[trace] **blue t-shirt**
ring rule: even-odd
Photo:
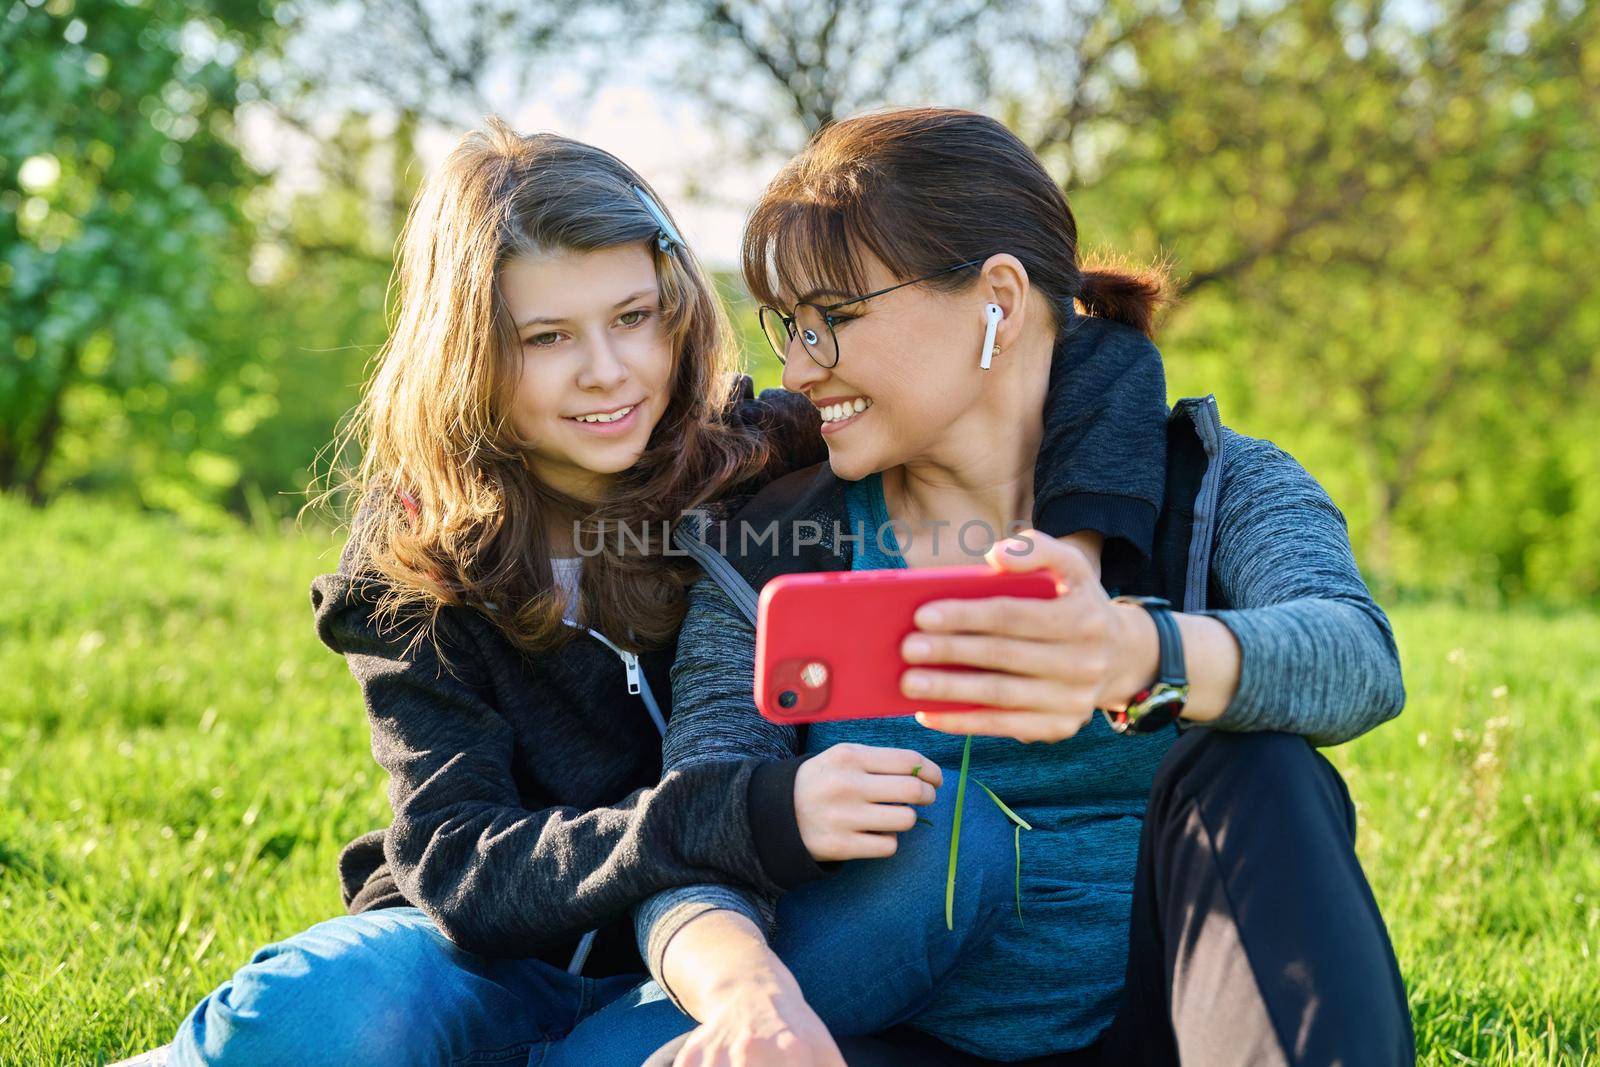
[[[974,737],[968,775],[983,782],[1034,828],[1021,834],[1021,921],[1013,911],[992,941],[969,958],[942,986],[915,1024],[932,1034],[985,1032],[987,1045],[1006,1030],[1017,1030],[1018,1048],[1077,1048],[1088,1044],[1112,1020],[1123,984],[1135,863],[1142,820],[1157,765],[1177,735],[1175,728],[1146,737],[1120,737],[1096,714],[1075,737],[1052,744],[1027,744],[1007,738]],[[909,716],[811,724],[806,738],[809,753],[843,742],[913,749],[936,761],[946,774],[943,789],[955,789],[965,738],[924,728]],[[903,568],[885,504],[880,475],[874,474],[847,486],[848,523],[860,535],[853,570]],[[990,804],[988,796],[969,783],[965,804]],[[909,832],[936,832],[922,825]]]

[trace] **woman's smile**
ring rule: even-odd
[[[835,397],[814,402],[823,418],[821,432],[826,435],[840,430],[858,420],[873,404],[872,398],[863,396]]]

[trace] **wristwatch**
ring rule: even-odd
[[[1134,695],[1125,709],[1118,711],[1100,709],[1113,731],[1124,734],[1139,734],[1153,732],[1174,723],[1187,703],[1190,686],[1187,676],[1180,630],[1172,614],[1170,603],[1163,598],[1125,595],[1114,598],[1114,602],[1137,604],[1149,613],[1156,627],[1159,646],[1157,678],[1154,684]]]

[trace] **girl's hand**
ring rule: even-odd
[[[668,941],[661,965],[663,984],[676,995],[685,1011],[704,1024],[685,1038],[682,1047],[664,1046],[648,1061],[656,1064],[670,1055],[676,1067],[704,1067],[710,1065],[800,1064],[815,1067],[844,1067],[844,1061],[824,1024],[808,1004],[792,974],[766,943],[761,930],[744,914],[715,908],[690,920]]]
[[[891,856],[897,850],[897,833],[912,829],[918,818],[913,805],[929,805],[935,798],[935,788],[942,783],[942,773],[937,764],[914,751],[841,742],[802,762],[794,781],[795,811],[803,843],[817,862]]]
[[[729,997],[688,1038],[674,1059],[674,1067],[846,1067],[845,1060],[824,1024],[806,1002],[791,978],[783,988],[751,988]]]
[[[1058,596],[1049,600],[1004,597],[933,601],[919,608],[914,618],[919,629],[906,637],[900,649],[907,663],[960,665],[976,669],[959,671],[908,669],[901,677],[901,690],[908,698],[959,701],[997,710],[947,713],[919,712],[915,718],[925,726],[948,733],[1005,736],[1024,741],[1057,741],[1073,736],[1099,707],[1119,708],[1157,675],[1158,647],[1154,625],[1141,606],[1112,603],[1099,581],[1093,565],[1081,550],[1033,529],[993,545],[985,557],[996,570],[1017,572],[1049,567],[1057,579]]]

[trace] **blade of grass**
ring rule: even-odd
[[[1024,820],[1013,811],[986,785],[979,780],[973,779],[974,783],[983,789],[1004,814],[1020,828],[1032,829],[1031,825]]]
[[[958,783],[949,854],[946,894],[946,911],[947,929],[953,930],[953,903],[955,884],[955,877],[964,802],[972,742],[972,735],[969,734],[964,745]]]
[[[1023,922],[1020,891],[1020,839],[1021,825],[1014,825],[1014,843],[1016,864],[1015,871],[1015,898],[1019,923]]]
[[[1032,827],[1011,809],[982,781],[975,778],[972,780],[984,790],[995,804],[1014,824],[1015,874],[1015,898],[1019,921],[1023,921],[1020,890],[1020,831],[1025,828],[1031,831]]]

